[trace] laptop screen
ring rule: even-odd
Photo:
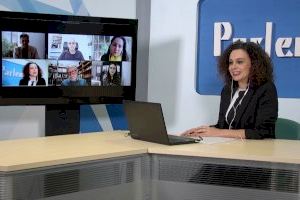
[[[124,105],[125,113],[127,117],[128,125],[130,132],[131,138],[152,142],[163,144],[169,144],[168,136],[162,111],[161,104],[157,103],[142,102],[132,101],[124,101]]]

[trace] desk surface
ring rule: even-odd
[[[107,132],[105,133],[100,133],[80,134],[56,136],[13,140],[0,141],[0,171],[11,171],[42,167],[71,163],[117,157],[147,153],[150,146],[160,146],[156,144],[133,140],[129,137],[126,137],[124,132]]]
[[[185,145],[173,146],[155,147],[151,147],[148,149],[148,153],[160,154],[189,156],[206,157],[220,158],[231,159],[246,160],[261,161],[271,162],[288,163],[300,164],[300,141],[294,140],[264,139],[266,140],[236,140],[222,143],[214,144],[197,144]]]
[[[125,136],[125,132],[111,132],[83,134],[57,136],[27,139],[0,141],[0,171],[13,171],[64,164],[110,158],[147,153],[173,155],[175,155],[222,158],[259,161],[293,163],[300,164],[300,141],[284,140],[246,140],[242,141],[238,140],[216,144],[193,144],[170,146],[163,145],[135,140]]]

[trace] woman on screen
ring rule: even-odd
[[[23,78],[20,80],[19,85],[22,86],[41,86],[46,85],[45,79],[43,78],[42,77],[42,71],[38,64],[37,64],[33,62],[29,62],[24,66],[23,71]]]
[[[124,37],[120,36],[116,36],[112,38],[107,53],[105,54],[101,57],[101,61],[127,61],[129,60],[126,49],[126,41]]]
[[[202,126],[190,129],[183,133],[184,136],[211,136],[254,139],[275,138],[275,125],[278,115],[278,104],[277,91],[273,81],[273,69],[271,59],[267,54],[258,44],[250,42],[245,42],[237,41],[228,47],[219,58],[219,71],[225,82],[225,85],[221,93],[221,98],[218,123],[213,126]]]
[[[121,84],[121,79],[119,74],[117,70],[118,66],[117,63],[110,63],[108,69],[108,71],[103,74],[102,77],[102,85],[105,86],[120,86]]]

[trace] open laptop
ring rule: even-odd
[[[169,145],[193,143],[199,142],[201,140],[179,136],[172,135],[168,135],[167,132],[163,115],[161,104],[157,103],[144,102],[134,101],[128,101],[124,101],[124,106],[125,114],[127,118],[129,131],[132,138],[146,141],[151,142]]]

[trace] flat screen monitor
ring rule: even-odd
[[[70,103],[84,104],[121,102],[125,99],[135,100],[136,75],[137,20],[133,19],[124,19],[81,16],[59,15],[13,12],[0,11],[0,21],[2,60],[0,67],[0,104],[55,104]]]

